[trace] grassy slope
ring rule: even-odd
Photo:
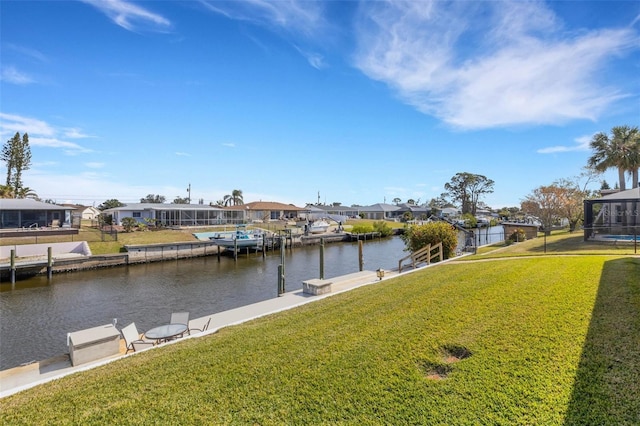
[[[224,330],[219,333],[135,356],[0,400],[0,424],[106,423],[135,424],[161,423],[274,424],[471,424],[605,424],[615,419],[618,424],[640,423],[640,397],[637,384],[640,380],[640,259],[598,256],[522,258],[505,261],[451,263],[369,286],[283,313]],[[462,346],[473,352],[472,357],[448,364],[443,348],[449,345]],[[450,370],[446,380],[427,379],[430,370],[438,366]]]

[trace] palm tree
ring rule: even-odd
[[[632,188],[638,188],[638,173],[640,166],[640,132],[638,127],[622,126],[612,127],[611,136],[605,134],[601,132],[595,135],[591,140],[590,147],[595,150],[594,154],[589,158],[588,165],[598,171],[603,172],[610,168],[617,168],[619,176],[619,181],[620,191],[626,190],[625,172],[629,172],[632,177]],[[625,214],[622,222],[623,226],[629,225],[628,218]],[[635,226],[638,218],[634,216],[630,224]],[[627,211],[626,202],[622,204],[622,211]],[[632,209],[637,210],[635,201],[632,205]]]
[[[236,205],[240,205],[244,204],[243,199],[242,190],[240,190],[234,189],[231,194],[232,195],[225,195],[223,201],[225,206]]]
[[[37,199],[38,197],[36,192],[32,189],[28,187],[21,187],[17,190],[16,194],[16,198],[22,198],[20,199],[26,198]]]
[[[638,187],[638,170],[640,167],[640,134],[638,127],[622,126],[612,127],[611,136],[601,132],[594,135],[590,143],[590,147],[595,151],[588,161],[588,165],[598,171],[603,172],[610,168],[615,168],[618,170],[620,191],[626,191],[625,172],[630,172],[632,175],[632,188]]]

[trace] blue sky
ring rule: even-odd
[[[246,1],[2,1],[0,5],[1,33],[0,130],[3,143],[17,132],[29,132],[33,164],[22,178],[42,199],[97,205],[110,198],[133,203],[148,194],[186,197],[189,183],[193,201],[215,202],[236,188],[243,191],[245,202],[264,200],[302,205],[315,201],[367,205],[396,199],[426,202],[444,192],[444,185],[458,172],[480,173],[495,181],[495,191],[483,200],[491,207],[515,206],[536,187],[578,175],[590,155],[588,142],[596,132],[608,132],[614,125],[640,125],[640,1],[564,2],[432,1]],[[613,186],[618,174],[611,172],[603,177]],[[3,181],[7,169],[2,163],[0,171]]]

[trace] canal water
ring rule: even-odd
[[[28,362],[42,360],[69,352],[66,342],[67,333],[110,323],[116,317],[120,328],[134,321],[138,329],[143,331],[168,321],[172,312],[189,311],[192,319],[277,297],[277,273],[281,258],[280,252],[269,252],[265,259],[262,254],[240,255],[237,262],[231,257],[224,256],[219,260],[214,256],[100,269],[63,274],[55,274],[50,282],[43,275],[18,282],[13,286],[9,283],[0,283],[0,371]],[[285,250],[286,292],[301,289],[303,280],[319,278],[319,246],[308,246]],[[404,243],[398,236],[384,239],[367,241],[363,245],[364,270],[396,269],[399,260],[406,255]],[[324,279],[359,271],[358,243],[333,243],[325,245]]]

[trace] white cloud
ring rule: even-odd
[[[13,114],[9,114],[0,112],[0,134],[3,137],[9,135],[13,136],[16,132],[24,133],[28,133],[29,135],[50,136],[54,135],[57,132],[49,124],[43,121],[29,117],[25,117]]]
[[[159,30],[165,30],[171,28],[171,22],[167,19],[160,15],[149,11],[137,5],[127,1],[121,0],[80,0],[93,6],[105,14],[115,23],[125,29],[131,31],[135,31],[142,27],[142,29]]]
[[[70,155],[74,155],[80,153],[85,153],[94,152],[91,150],[83,147],[75,143],[66,141],[60,140],[56,138],[49,138],[33,137],[29,136],[29,142],[31,146],[37,146],[51,148],[62,148],[66,154]]]
[[[177,156],[190,157],[191,155],[191,154],[183,152],[175,152],[176,157]]]
[[[0,73],[1,80],[12,84],[21,85],[25,85],[32,84],[36,82],[32,77],[25,73],[20,71],[12,66],[7,66],[2,68],[1,75]]]
[[[3,139],[12,136],[17,132],[23,134],[28,132],[29,138],[29,142],[31,146],[36,146],[52,148],[62,148],[66,154],[71,155],[93,152],[93,150],[84,147],[76,143],[63,140],[58,137],[60,135],[68,137],[69,129],[57,129],[44,121],[29,117],[12,114],[0,113],[0,135]],[[77,131],[70,132],[78,138],[81,133],[78,129],[73,129]]]
[[[324,57],[319,53],[298,46],[306,41],[314,41],[329,28],[329,24],[325,17],[325,3],[317,1],[283,0],[278,1],[258,0],[223,2],[215,0],[199,0],[208,10],[231,19],[250,22],[280,34],[291,42],[294,47],[308,62],[311,66],[317,69],[322,69],[327,67]],[[268,49],[261,40],[248,35],[257,45],[266,50]]]
[[[401,99],[425,113],[436,116],[451,125],[461,128],[486,128],[525,124],[555,124],[574,119],[595,119],[613,102],[624,95],[612,88],[599,86],[597,76],[609,57],[619,54],[625,49],[637,48],[637,34],[631,29],[588,31],[567,35],[551,11],[540,3],[518,2],[403,2],[389,1],[368,3],[357,28],[359,48],[355,57],[355,65],[370,78],[384,82],[396,90]]]
[[[257,0],[225,2],[202,0],[200,2],[209,10],[232,19],[248,21],[271,28],[281,29],[299,34],[310,35],[316,33],[326,25],[323,12],[324,6],[322,2],[314,2],[294,0],[283,0],[279,1]]]
[[[42,53],[38,50],[17,45],[11,43],[7,43],[6,46],[7,48],[16,52],[22,55],[36,60],[39,62],[48,62],[48,58]]]
[[[222,146],[233,148],[235,148],[235,143],[222,143]]]
[[[583,136],[575,139],[576,144],[571,146],[556,146],[544,148],[537,150],[537,153],[543,154],[547,154],[563,152],[586,151],[590,151],[590,142],[592,138],[589,136]]]
[[[320,53],[306,51],[301,48],[296,46],[296,48],[300,54],[302,54],[307,60],[311,66],[319,70],[328,67],[324,59],[323,55],[319,54]]]
[[[64,136],[70,138],[77,139],[88,138],[95,137],[86,134],[82,132],[82,130],[78,128],[67,128],[65,129],[64,130]]]

